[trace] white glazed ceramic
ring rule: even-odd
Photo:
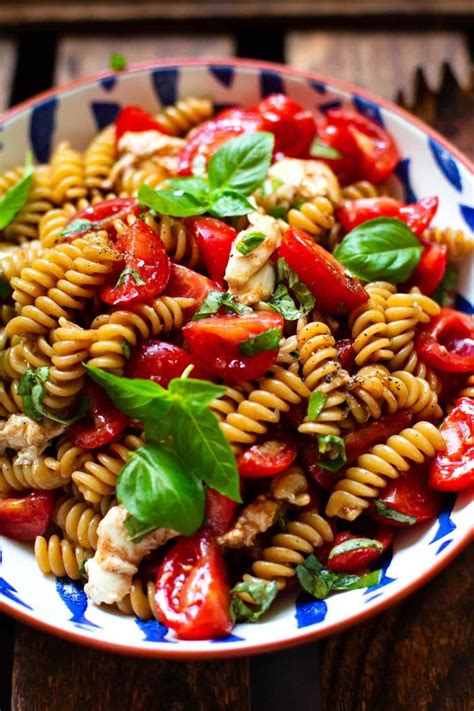
[[[283,91],[309,109],[352,106],[381,123],[393,134],[401,150],[402,160],[397,170],[399,194],[409,203],[423,196],[438,195],[441,201],[435,224],[468,230],[474,229],[473,183],[472,170],[466,158],[431,129],[395,106],[336,80],[297,72],[282,66],[242,61],[185,59],[138,66],[120,74],[104,73],[35,98],[0,117],[0,171],[23,162],[26,150],[31,149],[37,162],[47,161],[53,147],[62,139],[68,139],[79,149],[83,149],[96,131],[112,121],[120,107],[126,104],[138,104],[152,112],[189,95],[209,97],[220,106],[232,104],[251,105],[266,94]],[[231,636],[221,640],[196,642],[178,641],[166,627],[154,621],[147,622],[103,610],[89,604],[79,583],[43,577],[36,567],[31,546],[0,537],[0,609],[30,624],[77,642],[104,649],[134,655],[178,658],[188,657],[205,658],[271,651],[339,631],[395,603],[421,585],[453,559],[472,536],[472,491],[446,497],[446,505],[437,520],[397,534],[393,552],[385,558],[382,581],[376,587],[337,594],[324,601],[317,601],[303,594],[285,593],[260,623],[252,625],[238,625]],[[459,290],[458,308],[472,312],[473,278],[466,263]]]

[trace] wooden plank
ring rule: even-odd
[[[13,677],[12,711],[44,711],[57,708],[79,711],[90,708],[94,711],[144,711],[150,709],[154,711],[249,711],[248,688],[248,664],[246,659],[188,663],[182,662],[136,660],[84,648],[27,628],[17,624]]]
[[[229,36],[221,35],[196,35],[136,36],[131,37],[97,36],[67,36],[61,39],[58,46],[55,81],[58,84],[108,68],[110,55],[115,51],[124,55],[129,63],[165,58],[189,56],[232,56],[235,52],[235,40]]]
[[[460,85],[467,87],[470,81],[470,59],[466,38],[462,33],[441,31],[417,33],[400,32],[392,33],[373,31],[330,31],[288,33],[286,43],[286,61],[295,68],[333,76],[348,81],[393,101],[403,91],[407,105],[413,104],[416,72],[420,67],[425,75],[428,88],[432,92],[438,91],[441,84],[443,63],[449,63]]]
[[[14,42],[6,39],[0,38],[0,111],[3,111],[8,106],[16,59],[16,47]]]

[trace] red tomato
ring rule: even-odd
[[[106,230],[111,238],[115,240],[116,232],[112,222],[117,219],[122,219],[131,214],[138,216],[140,209],[135,198],[112,198],[90,206],[73,214],[66,226],[83,219],[94,224],[92,226],[94,230]],[[87,225],[70,236],[66,240],[71,241],[77,237],[89,231],[92,227]]]
[[[124,262],[125,268],[120,275],[115,285],[107,285],[102,288],[100,296],[105,303],[112,305],[130,304],[144,301],[160,294],[165,288],[170,277],[171,263],[163,242],[147,224],[142,221],[138,220],[119,236],[116,245],[117,249],[124,254]]]
[[[157,575],[155,600],[157,613],[160,620],[174,630],[179,638],[193,640],[216,638],[226,635],[232,630],[232,624],[229,611],[230,593],[226,578],[224,563],[220,549],[209,530],[202,529],[191,537],[181,538],[168,554],[163,562]]]
[[[453,410],[448,414],[441,427],[441,431],[446,443],[446,449],[437,452],[431,464],[429,475],[429,483],[432,488],[442,491],[459,491],[468,487],[474,485],[474,399],[463,397],[457,403]]]
[[[37,535],[43,535],[51,522],[53,513],[55,495],[53,491],[34,491],[29,494],[16,498],[8,498],[0,500],[0,534],[16,540],[34,540]]]
[[[204,172],[206,165],[214,153],[221,145],[229,140],[245,133],[252,133],[263,130],[263,120],[256,112],[246,111],[240,108],[233,108],[221,112],[211,119],[200,125],[195,131],[182,150],[178,158],[178,174],[182,176],[189,176],[197,172]]]
[[[341,367],[351,373],[354,371],[355,365],[355,352],[353,346],[353,338],[344,338],[336,341],[335,346],[338,352],[338,357]]]
[[[203,257],[206,269],[210,277],[222,286],[224,285],[223,279],[230,253],[233,240],[238,235],[237,230],[218,219],[210,217],[198,217],[185,219],[186,228],[190,230],[196,241],[200,252]]]
[[[316,123],[313,114],[308,111],[304,111],[298,103],[283,94],[273,94],[259,102],[255,109],[262,117],[264,124],[263,129],[274,133],[275,139],[274,158],[278,160],[286,156],[291,157],[301,157],[307,154],[316,132]]]
[[[381,527],[377,533],[371,538],[382,545],[382,551],[375,548],[366,548],[356,549],[344,553],[340,553],[329,559],[332,550],[340,544],[348,540],[364,537],[345,532],[337,533],[328,553],[328,558],[325,563],[326,567],[334,572],[340,573],[357,574],[363,572],[371,563],[379,558],[392,542],[393,536],[393,532],[388,528]]]
[[[465,373],[474,372],[474,322],[470,316],[449,308],[442,308],[440,314],[432,319],[418,336],[415,342],[416,350],[421,359],[429,366],[443,372],[456,373]]]
[[[300,450],[299,455],[304,470],[311,479],[318,485],[324,489],[329,490],[333,489],[340,478],[341,472],[334,472],[324,468],[319,465],[321,457],[318,444],[316,440],[305,435],[300,441]]]
[[[129,418],[115,407],[104,390],[93,382],[87,381],[82,390],[82,394],[90,397],[89,411],[85,416],[68,428],[68,437],[75,446],[87,449],[95,449],[114,441],[123,431],[129,422]]]
[[[154,130],[169,135],[169,131],[151,115],[138,106],[130,105],[124,107],[120,112],[115,121],[116,131],[116,141],[117,143],[124,133],[129,132],[140,132]]]
[[[389,480],[386,486],[381,490],[378,498],[389,510],[414,517],[417,523],[430,519],[437,515],[441,507],[442,499],[440,494],[428,488],[427,473],[428,464],[424,466],[419,464],[412,465],[408,472],[401,473],[398,478]],[[373,502],[369,509],[371,518],[383,524],[394,527],[404,527],[409,525],[378,513]]]
[[[278,353],[278,349],[266,350],[251,356],[242,355],[239,346],[244,341],[272,329],[278,328],[282,332],[284,321],[280,314],[268,312],[260,312],[241,316],[217,316],[188,323],[182,330],[183,334],[196,363],[211,373],[220,377],[225,381],[233,383],[245,380],[252,380],[261,377],[274,363]]]
[[[438,206],[438,197],[424,198],[416,203],[405,205],[400,201],[390,197],[378,197],[376,198],[364,198],[357,200],[347,201],[336,211],[336,215],[345,232],[349,232],[365,222],[380,217],[388,217],[397,218],[406,223],[416,235],[420,236],[429,225],[435,214]]]
[[[221,535],[229,529],[239,507],[239,504],[228,497],[209,487],[206,491],[206,498],[205,519],[215,535]]]
[[[176,264],[172,264],[170,278],[167,287],[165,291],[165,295],[173,297],[182,297],[195,299],[195,305],[186,310],[188,315],[192,316],[207,297],[210,291],[224,291],[220,285],[204,276],[186,267]]]
[[[408,289],[414,286],[418,287],[423,294],[430,296],[437,289],[443,278],[447,264],[447,247],[443,245],[434,244],[421,239],[421,242],[424,248],[421,257],[420,261],[406,283],[406,288]]]
[[[342,314],[350,311],[368,300],[368,294],[358,280],[346,274],[342,266],[332,255],[314,241],[311,237],[301,230],[295,229],[289,229],[284,235],[279,249],[278,256],[285,259],[288,264],[315,296],[318,308],[323,312]]]
[[[143,341],[136,347],[132,351],[131,357],[128,361],[126,375],[133,378],[149,379],[167,388],[170,380],[180,377],[185,369],[194,362],[191,357],[185,350],[170,343],[151,338]],[[208,379],[207,374],[199,368],[194,367],[189,376],[198,379]]]
[[[376,184],[381,183],[391,175],[400,157],[398,149],[392,136],[378,124],[358,112],[345,109],[330,109],[318,126],[318,134],[322,141],[333,147],[342,154],[342,158],[330,159],[323,159],[335,172],[342,183],[346,184],[359,180],[368,180]]]
[[[407,411],[401,410],[395,413],[386,415],[376,421],[372,421],[362,425],[352,432],[344,437],[346,450],[347,464],[353,463],[359,456],[368,452],[371,447],[377,444],[382,443],[391,436],[410,426],[412,419],[412,415]]]
[[[287,439],[281,440],[269,440],[253,445],[239,453],[237,457],[237,464],[240,476],[247,478],[256,478],[271,477],[283,472],[292,465],[296,458],[298,451],[295,443]]]

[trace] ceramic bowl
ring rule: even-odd
[[[38,96],[0,117],[0,166],[2,170],[22,162],[29,148],[38,162],[47,162],[54,146],[65,138],[81,150],[98,130],[113,121],[123,104],[139,104],[152,113],[189,95],[208,96],[220,107],[237,104],[250,105],[272,92],[284,92],[309,109],[327,110],[332,107],[353,107],[386,127],[394,135],[403,156],[396,170],[396,189],[408,203],[428,195],[440,195],[440,205],[435,224],[467,230],[474,229],[472,167],[461,153],[425,124],[391,104],[338,80],[299,72],[283,66],[245,61],[187,59],[138,65],[120,74],[106,72]],[[206,658],[263,652],[301,643],[344,629],[400,601],[447,565],[461,550],[472,534],[472,491],[446,497],[446,504],[437,519],[397,534],[393,551],[384,559],[382,581],[375,587],[338,594],[320,602],[302,593],[285,593],[259,624],[241,624],[226,638],[214,641],[178,641],[164,625],[107,611],[89,604],[79,583],[43,577],[36,566],[31,546],[0,537],[0,609],[22,621],[73,641],[114,652],[152,657]],[[472,278],[467,265],[460,284],[457,308],[472,312]]]

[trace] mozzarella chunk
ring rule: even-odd
[[[276,193],[279,204],[284,202],[289,206],[300,200],[310,200],[320,197],[328,197],[333,204],[339,204],[341,200],[340,188],[338,180],[331,168],[321,161],[290,158],[284,158],[271,166],[268,172],[268,177],[280,180],[284,183],[277,188]]]
[[[9,418],[0,425],[0,454],[5,453],[6,449],[12,449],[18,451],[18,456],[16,460],[16,464],[21,465],[31,465],[47,447],[51,441],[63,432],[66,426],[62,424],[45,419],[38,421],[33,420],[25,415],[19,415],[15,414],[9,416]]]
[[[250,227],[240,232],[235,239],[233,243],[224,278],[226,279],[232,293],[242,290],[247,284],[252,276],[258,272],[266,263],[275,250],[280,246],[282,235],[277,221],[272,217],[255,212],[248,216]],[[256,232],[261,233],[266,237],[257,247],[247,254],[243,254],[236,248],[246,236]]]
[[[127,154],[131,154],[137,159],[142,159],[157,155],[177,156],[185,144],[185,140],[164,134],[154,130],[138,132],[125,132],[121,137],[118,143],[118,150],[120,155]]]
[[[266,301],[271,295],[275,287],[275,269],[268,261],[261,269],[252,276],[241,290],[235,290],[231,287],[229,291],[235,298],[239,302],[246,305],[252,305],[262,301]]]

